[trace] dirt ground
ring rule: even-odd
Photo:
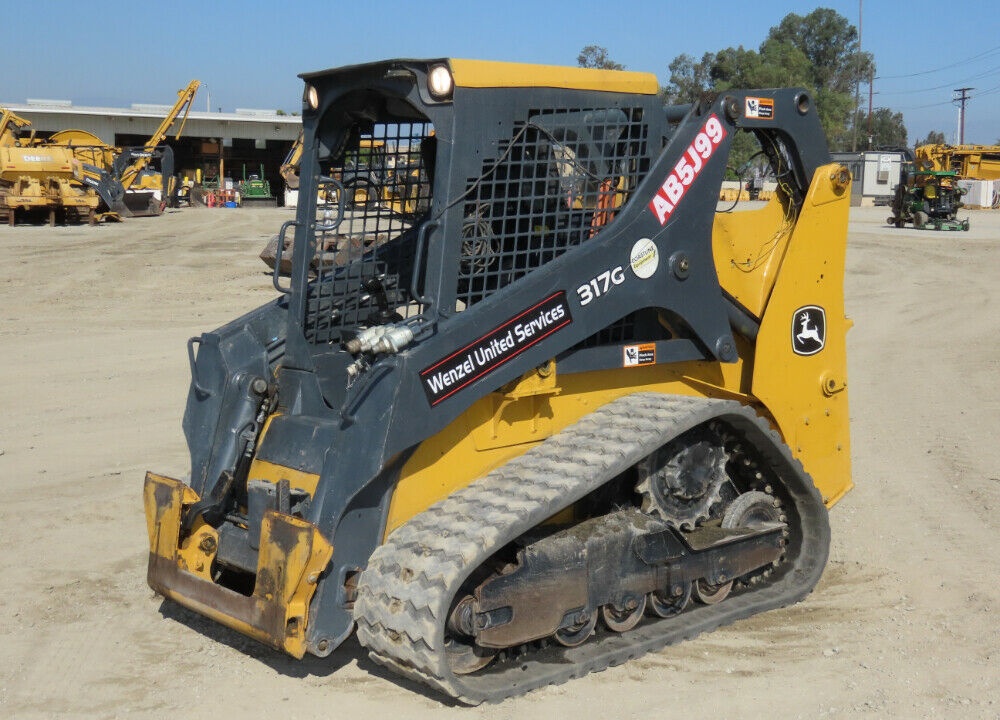
[[[273,298],[271,283],[256,255],[291,210],[179,210],[162,217],[96,227],[0,227],[0,343],[9,369],[0,393],[0,718],[309,718],[338,715],[368,717],[573,718],[1000,718],[1000,519],[1000,351],[1000,212],[971,212],[971,232],[933,232],[888,228],[885,209],[852,209],[846,285],[848,313],[856,324],[849,337],[855,490],[831,511],[833,541],[830,564],[816,591],[799,605],[753,618],[617,668],[494,706],[458,708],[384,673],[352,639],[327,660],[294,661],[167,603],[145,586],[147,538],[140,498],[147,468],[182,477],[189,469],[180,425],[189,378],[185,341]]]

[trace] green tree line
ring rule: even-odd
[[[857,28],[833,9],[819,8],[806,15],[790,13],[774,26],[758,48],[731,47],[705,53],[699,60],[687,54],[677,55],[669,65],[670,80],[662,92],[666,104],[684,104],[697,101],[706,94],[719,93],[731,88],[805,87],[810,90],[831,151],[845,151],[908,146],[903,114],[883,107],[873,109],[870,119],[866,110],[867,84],[875,73],[875,59],[871,53],[860,51]],[[622,65],[612,60],[604,47],[589,44],[579,53],[578,64],[582,67],[623,69]],[[941,133],[931,133],[927,140],[936,139]]]

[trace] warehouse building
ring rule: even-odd
[[[176,171],[192,178],[197,174],[210,179],[218,178],[220,167],[225,177],[238,182],[245,174],[260,174],[262,167],[265,178],[270,182],[272,194],[281,202],[284,186],[278,170],[302,127],[300,118],[271,110],[237,109],[234,113],[190,111],[180,139],[173,139],[181,120],[176,121],[167,142],[173,149]],[[70,101],[29,99],[24,104],[0,102],[1,106],[30,121],[37,137],[43,138],[61,130],[76,129],[88,131],[107,143],[118,147],[144,145],[170,111],[171,105],[133,104],[130,109],[74,106]]]

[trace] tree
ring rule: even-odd
[[[779,40],[767,39],[760,48],[761,64],[755,71],[753,87],[765,87],[810,86],[814,84],[812,80],[813,75],[809,60],[802,49],[793,44]]]
[[[758,49],[727,48],[714,53],[705,53],[700,62],[687,55],[678,55],[670,65],[671,78],[664,92],[665,101],[673,103],[693,102],[706,92],[718,92],[734,87],[755,88],[802,86],[811,91],[817,112],[831,148],[850,148],[853,137],[850,121],[855,108],[855,97],[863,80],[874,72],[874,60],[870,53],[858,53],[858,36],[856,28],[834,10],[820,8],[804,16],[789,14],[776,26],[770,29],[768,36]]]
[[[863,137],[867,140],[859,145],[868,149],[876,149],[882,147],[908,147],[907,133],[902,113],[894,112],[887,108],[877,108],[872,112],[870,125],[867,113],[859,115],[858,129],[859,137]]]
[[[577,61],[579,67],[614,70],[624,70],[625,66],[614,61],[610,58],[607,50],[603,47],[595,45],[588,45],[583,48],[578,56]]]
[[[858,31],[846,18],[829,8],[818,8],[804,17],[793,13],[786,16],[777,27],[770,28],[769,39],[790,44],[800,49],[810,63],[814,87],[840,93],[853,93],[861,79],[868,77],[874,66],[870,54],[858,54]]]
[[[810,77],[807,84],[814,92],[817,110],[831,149],[848,150],[854,143],[855,135],[853,127],[848,131],[856,97],[864,79],[874,75],[874,60],[870,53],[859,53],[857,29],[845,18],[830,8],[819,8],[804,16],[791,13],[769,31],[769,39],[794,46],[801,51],[809,63]]]
[[[918,147],[924,145],[942,145],[946,144],[945,133],[938,131],[930,131],[925,139],[916,143],[915,146]]]
[[[783,87],[791,85],[810,85],[811,79],[808,59],[798,48],[783,42],[768,40],[762,46],[759,52],[742,47],[722,49],[717,53],[705,53],[699,63],[686,53],[676,57],[670,65],[671,77],[664,93],[666,101],[675,103],[692,102],[710,90],[716,92],[735,87],[748,88]]]
[[[686,54],[679,55],[670,63],[669,68],[671,72],[670,80],[663,92],[664,100],[669,104],[677,104],[693,102],[712,87],[712,81],[710,75],[711,68],[715,61],[715,54],[706,52],[700,62],[695,61],[693,57]]]
[[[749,80],[755,74],[761,63],[758,52],[741,47],[735,48],[727,48],[720,51],[715,55],[714,62],[709,72],[715,90],[720,91],[735,87],[750,87]]]

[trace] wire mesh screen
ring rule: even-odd
[[[358,327],[386,324],[424,311],[411,292],[417,225],[432,204],[429,168],[433,161],[433,128],[428,122],[378,123],[366,131],[350,133],[346,149],[330,169],[330,176],[320,184],[315,230],[316,252],[310,263],[316,278],[309,286],[304,327],[307,338],[314,344],[337,343],[354,334]]]
[[[535,111],[515,126],[512,138],[500,146],[498,158],[485,159],[481,176],[469,179],[464,212],[462,255],[458,275],[458,308],[467,307],[599,233],[613,218],[650,167],[647,151],[647,127],[643,122],[641,109],[608,109]]]

